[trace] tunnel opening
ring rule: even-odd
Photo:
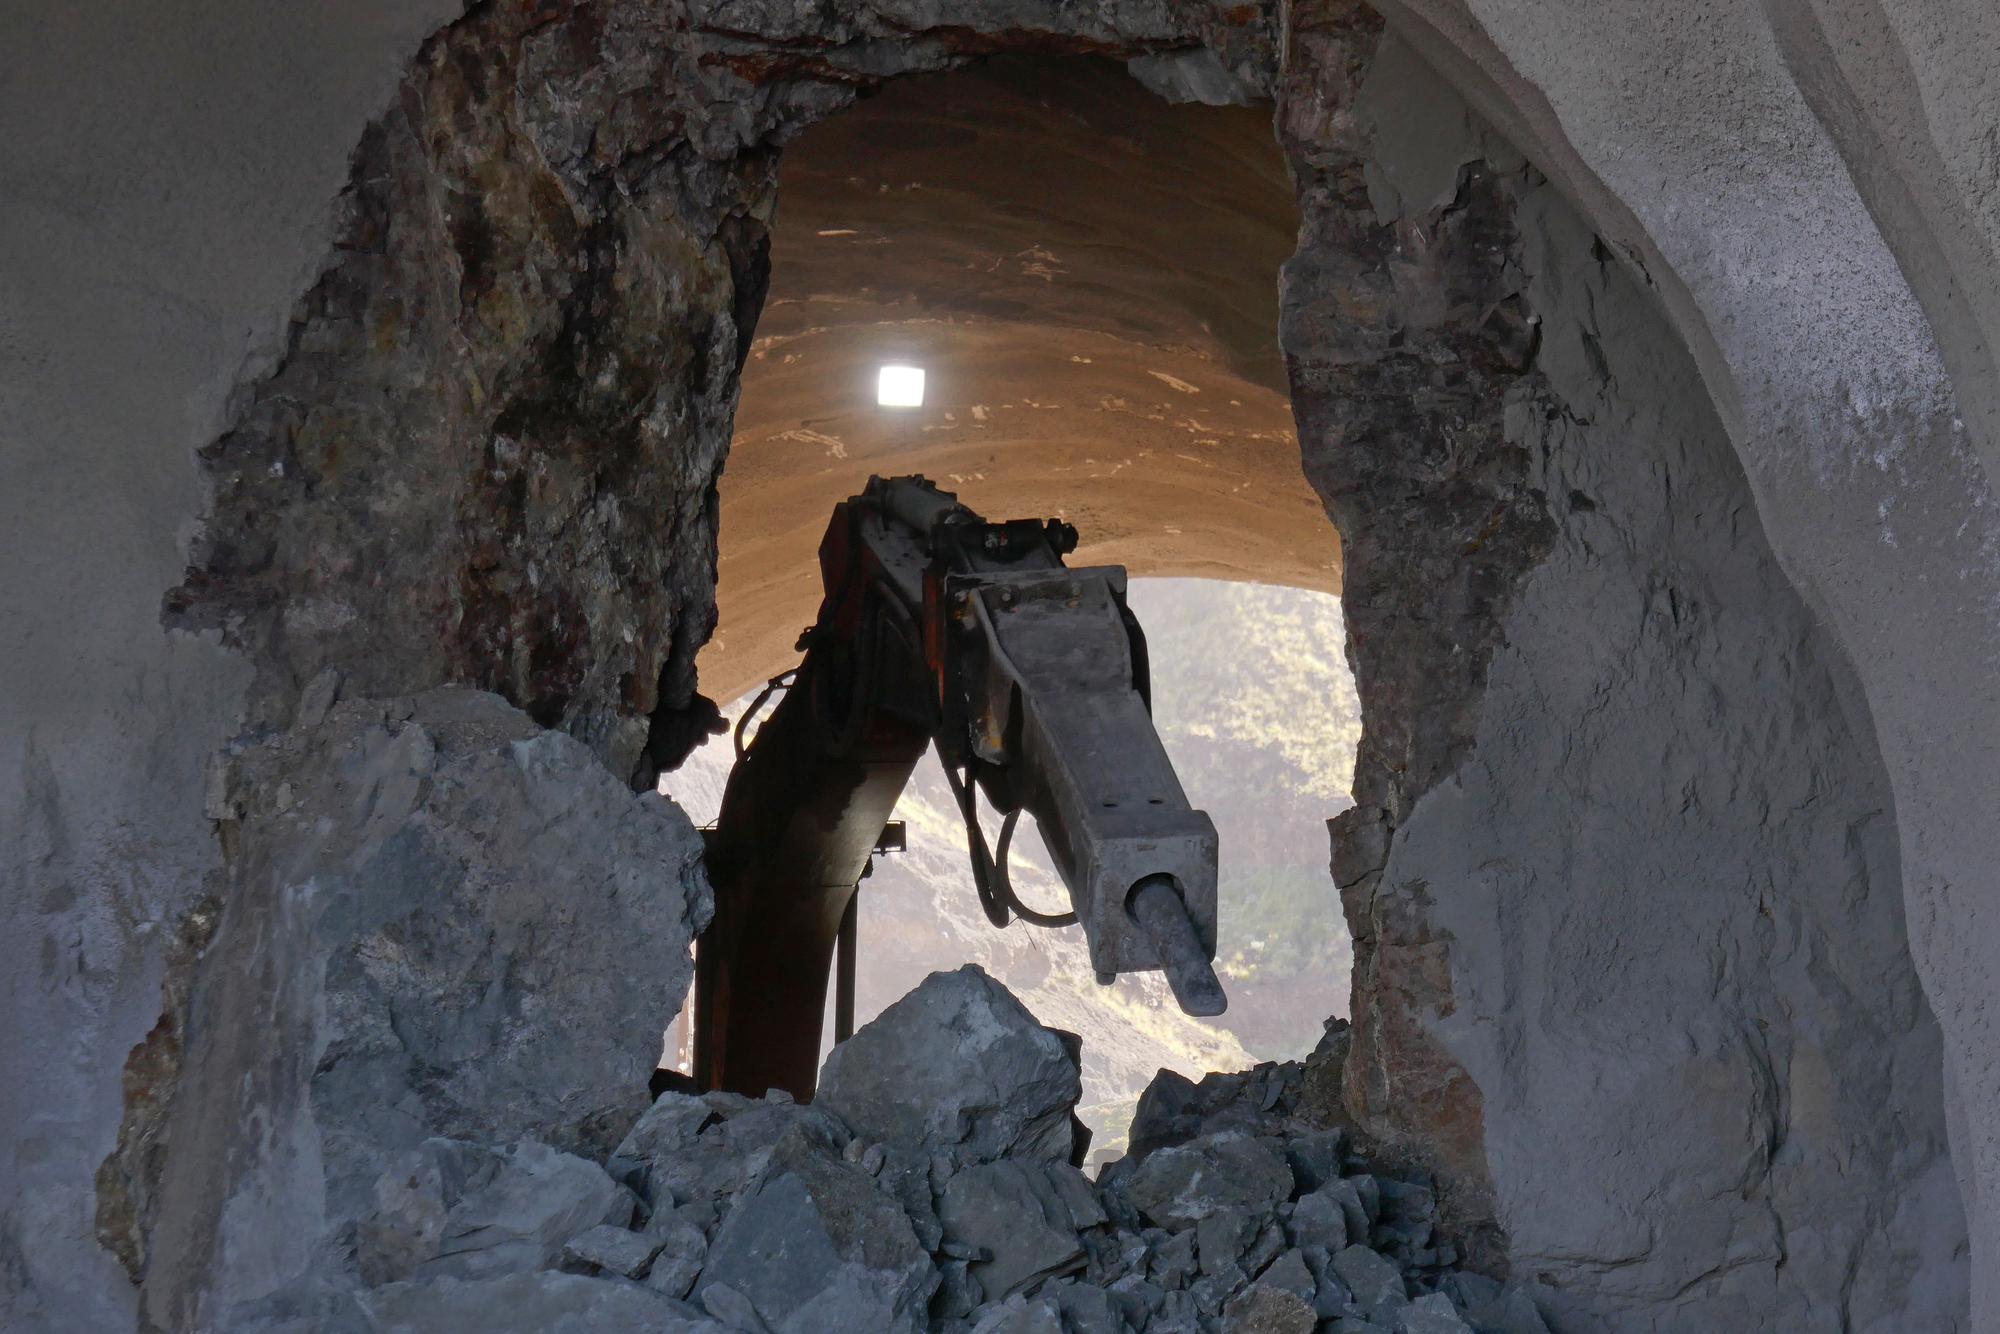
[[[1077,929],[1041,930],[1022,922],[998,931],[982,917],[971,887],[960,813],[934,756],[920,763],[894,814],[906,827],[908,850],[877,859],[859,889],[857,1023],[867,1023],[929,975],[975,962],[1049,1024],[1081,1035],[1084,1099],[1077,1112],[1092,1132],[1092,1164],[1119,1157],[1138,1098],[1162,1068],[1191,1079],[1305,1056],[1322,1037],[1327,1019],[1346,1016],[1352,949],[1325,866],[1325,818],[1345,805],[1358,733],[1359,708],[1337,648],[1342,630],[1337,597],[1316,591],[1209,579],[1135,578],[1129,595],[1154,648],[1154,719],[1192,804],[1211,813],[1219,833],[1217,970],[1230,994],[1230,1009],[1217,1021],[1182,1015],[1159,974],[1128,975],[1109,988],[1097,985]],[[714,821],[735,755],[729,740],[718,739],[661,780],[661,787],[700,825]],[[1050,911],[1068,908],[1066,892],[1039,841],[1025,828],[1014,842],[1013,881],[1030,905]],[[692,1007],[684,1005],[667,1035],[663,1066],[687,1074],[693,1063]],[[723,709],[732,732],[761,690]],[[834,1043],[834,1005],[828,1003],[821,1041],[822,1056]]]
[[[1078,561],[1126,562],[1136,574],[1242,579],[1334,592],[1340,584],[1339,538],[1302,472],[1278,334],[1277,273],[1295,249],[1299,209],[1265,106],[1170,105],[1108,58],[1005,56],[953,73],[904,78],[805,130],[783,155],[768,288],[745,364],[729,456],[722,473],[716,628],[698,659],[704,691],[726,701],[754,688],[783,663],[818,602],[811,561],[829,509],[874,474],[923,472],[991,517],[1052,514],[1079,526]],[[923,408],[883,408],[876,401],[876,374],[892,362],[919,366],[926,376]]]
[[[875,474],[926,474],[990,518],[1050,515],[1076,524],[1081,543],[1071,565],[1125,564],[1148,643],[1154,718],[1192,803],[1214,817],[1220,840],[1218,967],[1232,995],[1228,1014],[1212,1022],[1181,1015],[1158,973],[1096,984],[1077,928],[993,930],[973,902],[962,816],[933,759],[924,761],[896,809],[911,850],[875,860],[858,896],[861,971],[854,1019],[865,1023],[931,973],[975,961],[1051,1023],[1080,1035],[1093,1159],[1118,1157],[1137,1098],[1161,1068],[1192,1078],[1305,1055],[1346,1010],[1351,950],[1326,861],[1325,820],[1346,807],[1360,713],[1341,648],[1338,536],[1302,474],[1277,336],[1277,273],[1296,242],[1297,205],[1263,106],[1169,105],[1122,66],[1100,58],[1003,56],[954,73],[901,80],[807,131],[785,154],[771,244],[771,280],[748,358],[720,492],[717,629],[698,661],[703,688],[720,696],[729,736],[775,674],[790,666],[822,596],[816,550],[827,512]],[[717,739],[658,783],[701,823],[713,822],[737,750]],[[1014,880],[1034,907],[1053,915],[1070,904],[1028,816],[1013,844]],[[686,1006],[668,1036],[667,1064],[690,1070],[694,1016]],[[828,1002],[822,1050],[832,1047],[836,1005]]]

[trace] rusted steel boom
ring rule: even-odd
[[[865,491],[837,506],[819,551],[825,595],[794,681],[732,770],[708,854],[717,912],[697,951],[695,1078],[705,1086],[759,1094],[773,1086],[809,1098],[816,1078],[828,975],[842,921],[897,799],[926,748],[935,743],[967,820],[975,886],[988,917],[1002,927],[1017,915],[1042,925],[1080,923],[1100,982],[1125,972],[1164,969],[1177,1000],[1192,1014],[1221,1014],[1226,1002],[1210,963],[1216,948],[1216,832],[1206,813],[1191,808],[1150,720],[1144,636],[1126,605],[1123,567],[1066,568],[1076,531],[1058,520],[989,523],[922,478],[871,479]],[[1074,909],[1059,916],[1032,912],[1012,894],[1005,850],[1020,811],[1033,814]],[[997,851],[989,851],[975,814],[978,792],[1006,817]]]

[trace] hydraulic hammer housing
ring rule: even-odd
[[[754,1093],[776,1086],[809,1098],[815,1080],[828,974],[841,923],[897,798],[926,746],[935,744],[966,815],[976,890],[996,926],[1019,914],[1051,926],[1071,919],[1032,912],[1012,896],[1006,849],[1017,813],[1031,812],[1066,887],[1098,978],[1160,968],[1190,1014],[1220,1014],[1226,1002],[1210,964],[1216,948],[1216,831],[1205,813],[1191,808],[1151,721],[1144,635],[1126,605],[1122,567],[1066,568],[1076,531],[1057,520],[989,523],[922,478],[877,479],[836,509],[819,552],[826,593],[794,681],[733,769],[708,849],[717,913],[697,952],[695,1078],[704,1085]],[[996,854],[988,851],[976,817],[976,791],[1007,817]]]

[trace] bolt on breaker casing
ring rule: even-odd
[[[953,576],[948,591],[967,593],[975,623],[964,630],[986,643],[968,654],[962,678],[973,754],[1006,774],[1011,799],[1034,814],[1049,852],[1068,887],[1096,972],[1113,973],[1165,968],[1167,961],[1127,908],[1139,882],[1164,874],[1174,880],[1204,956],[1212,959],[1216,948],[1217,831],[1206,813],[1191,808],[1135,684],[1132,645],[1122,609],[1127,576],[1121,566]]]

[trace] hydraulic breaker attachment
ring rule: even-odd
[[[922,478],[871,479],[864,492],[837,506],[819,552],[826,595],[792,683],[748,746],[741,747],[708,848],[717,913],[697,952],[695,1078],[704,1085],[758,1094],[773,1086],[809,1098],[815,1080],[828,976],[842,922],[897,799],[926,746],[935,744],[966,820],[975,891],[993,924],[1081,925],[1098,980],[1160,968],[1182,1008],[1197,1016],[1221,1014],[1227,1001],[1210,963],[1216,950],[1216,831],[1205,813],[1191,808],[1150,719],[1146,641],[1126,603],[1123,567],[1066,568],[1077,533],[1059,520],[989,523]],[[1037,913],[1013,895],[1006,854],[1020,812],[1031,812],[1070,898],[1070,913]],[[1004,817],[996,848],[989,850],[976,809],[980,792]]]

